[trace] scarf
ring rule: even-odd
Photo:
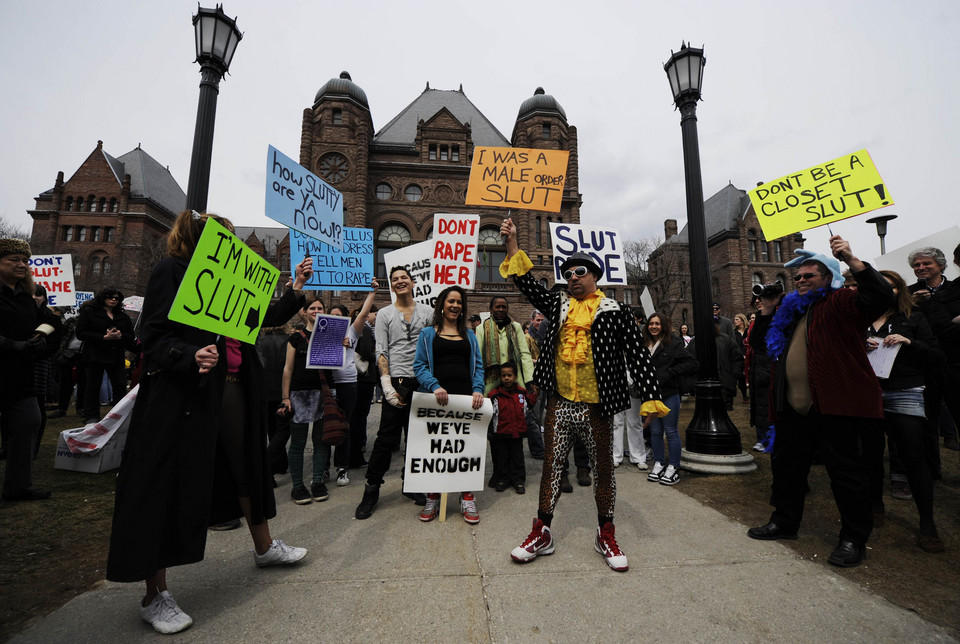
[[[498,381],[500,365],[510,360],[517,364],[518,377],[526,377],[531,374],[521,374],[522,366],[521,357],[515,325],[509,317],[505,325],[508,346],[507,351],[508,359],[500,355],[499,326],[491,316],[483,322],[483,332],[484,342],[482,359],[488,373],[496,372]]]
[[[566,364],[573,365],[584,364],[586,360],[586,334],[590,329],[597,310],[604,295],[599,289],[582,300],[571,298],[569,311],[563,326],[563,333],[561,358]]]
[[[778,360],[788,345],[789,339],[786,334],[788,329],[803,316],[804,316],[812,305],[825,298],[836,289],[825,287],[801,295],[795,291],[785,296],[777,310],[771,322],[765,339],[768,353],[772,360]]]

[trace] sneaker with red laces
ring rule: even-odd
[[[470,524],[477,524],[480,520],[479,514],[476,507],[475,498],[473,493],[462,493],[460,499],[461,511],[464,521]]]
[[[511,558],[518,563],[525,563],[533,560],[539,555],[549,555],[554,552],[555,547],[550,528],[543,523],[539,518],[533,519],[533,527],[531,532],[521,545],[513,549],[511,553]]]
[[[426,503],[420,514],[420,520],[423,522],[429,522],[436,518],[438,514],[440,499],[440,494],[436,493],[431,493],[426,496]]]
[[[615,528],[613,522],[605,523],[602,528],[598,527],[595,542],[595,550],[605,558],[607,564],[614,570],[620,572],[628,571],[628,565],[627,558],[621,550],[615,539]]]

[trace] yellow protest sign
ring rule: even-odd
[[[555,212],[559,213],[566,179],[569,151],[480,146],[475,148],[465,203],[469,205],[487,206]]]
[[[894,203],[866,149],[760,185],[748,193],[767,240],[772,240],[791,234],[862,214]]]
[[[207,219],[201,236],[169,313],[169,319],[244,342],[254,344],[278,279],[280,272],[213,219]]]

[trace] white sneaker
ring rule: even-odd
[[[652,482],[656,482],[660,481],[660,478],[664,471],[664,467],[662,463],[658,462],[655,462],[652,471],[648,474],[647,479]]]
[[[287,565],[295,563],[299,561],[305,557],[308,551],[304,548],[288,546],[279,539],[274,539],[267,551],[261,555],[254,552],[254,557],[256,565],[260,567],[264,567],[274,565]]]
[[[182,631],[190,627],[193,623],[192,618],[182,611],[173,597],[168,591],[164,590],[154,597],[149,605],[140,607],[140,613],[143,620],[152,625],[157,632],[164,634],[170,634]]]
[[[343,468],[338,469],[336,484],[339,487],[347,486],[350,482],[347,469]]]
[[[753,451],[758,452],[762,452],[766,449],[762,442],[757,442],[752,448]]]
[[[675,485],[679,480],[679,472],[672,464],[668,466],[660,477],[659,482],[663,485]]]
[[[625,572],[629,569],[627,557],[623,553],[616,541],[615,536],[615,528],[612,522],[605,524],[602,529],[598,527],[595,542],[595,550],[602,555],[611,569],[620,572]]]
[[[648,470],[648,467],[646,462],[645,461],[641,461],[636,464],[638,468],[640,471],[644,471]]]

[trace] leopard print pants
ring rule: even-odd
[[[552,398],[548,406],[544,427],[545,455],[541,479],[539,501],[539,511],[552,516],[561,493],[560,481],[564,466],[575,439],[579,437],[587,450],[594,475],[594,494],[599,516],[613,518],[616,495],[616,484],[614,474],[612,449],[613,443],[612,418],[603,416],[599,413],[599,405],[572,401],[557,396]]]

